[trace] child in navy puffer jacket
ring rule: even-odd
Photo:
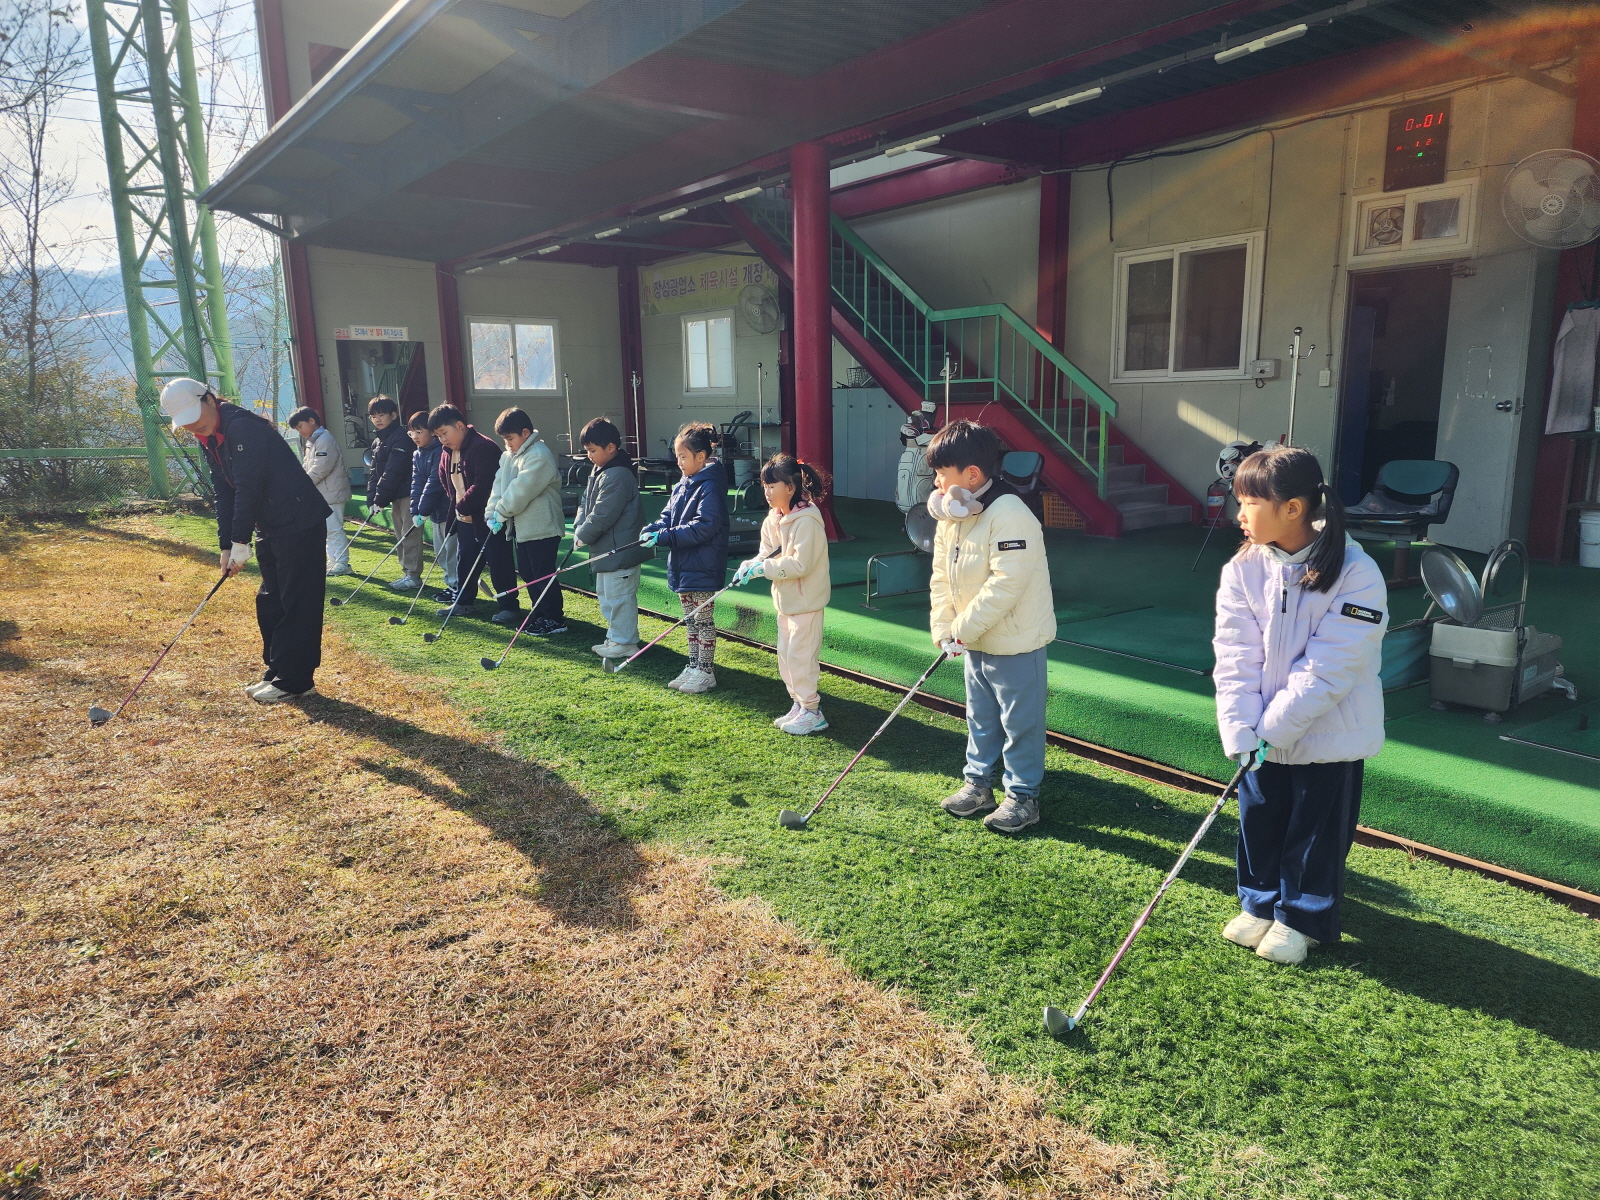
[[[713,671],[716,630],[710,597],[725,586],[729,529],[726,501],[726,484],[721,466],[710,457],[718,436],[710,424],[694,423],[683,426],[674,442],[674,450],[682,475],[660,517],[641,530],[641,545],[668,548],[668,585],[677,593],[686,615],[699,607],[699,612],[687,622],[690,662],[668,686],[689,694],[704,693],[717,685]]]
[[[1342,501],[1328,488],[1316,458],[1303,448],[1274,446],[1247,457],[1233,481],[1247,543],[1224,569],[1217,599],[1214,679],[1221,739],[1229,756],[1250,766],[1239,789],[1238,889],[1242,912],[1223,929],[1223,936],[1276,963],[1301,963],[1311,945],[1338,941],[1345,861],[1357,828],[1364,761],[1380,752],[1384,739],[1380,649],[1387,623],[1387,588],[1380,569],[1345,532]]]

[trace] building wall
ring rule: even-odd
[[[309,46],[313,43],[350,49],[378,22],[391,6],[388,0],[339,0],[338,4],[314,0],[281,0],[291,99],[296,102],[311,88],[311,70]]]

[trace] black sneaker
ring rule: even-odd
[[[464,616],[475,616],[476,606],[470,603],[464,604],[450,603],[436,609],[436,615],[441,617]]]
[[[491,617],[491,621],[498,625],[510,627],[521,624],[522,613],[516,609],[500,609]]]
[[[435,603],[449,604],[454,602],[456,598],[455,590],[448,587],[435,590],[431,598]]]
[[[533,637],[547,637],[567,633],[568,629],[564,622],[545,618],[537,618],[530,622],[527,631]]]

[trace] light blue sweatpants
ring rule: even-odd
[[[995,773],[1004,758],[1003,788],[1006,795],[1021,798],[1038,798],[1043,780],[1046,740],[1047,660],[1045,646],[1034,651],[1015,655],[998,655],[969,651],[964,655],[969,736],[964,777],[969,783],[992,788]]]

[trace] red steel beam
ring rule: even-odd
[[[834,214],[848,220],[988,188],[1006,185],[1033,177],[1033,170],[1013,164],[999,164],[968,158],[951,158],[940,161],[924,163],[834,189],[832,202]]]

